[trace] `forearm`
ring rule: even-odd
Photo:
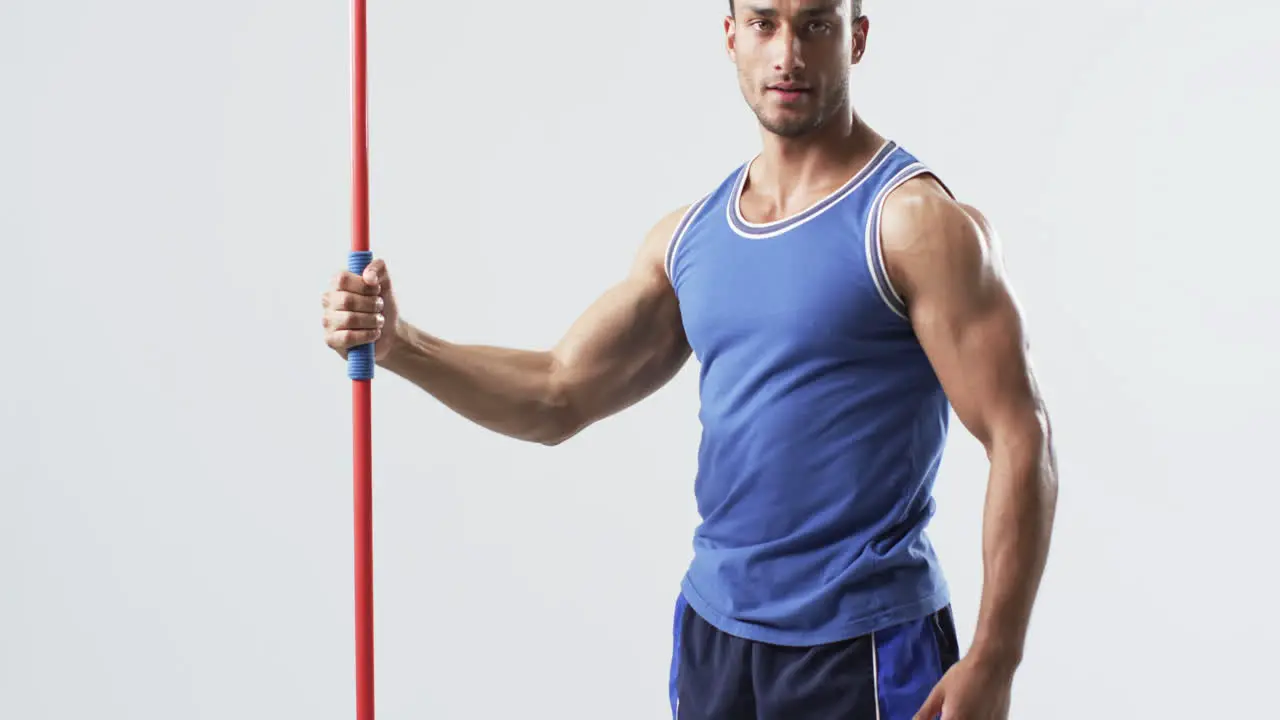
[[[555,385],[555,363],[552,353],[450,343],[430,335],[402,321],[397,329],[397,340],[389,354],[378,365],[413,383],[462,416],[490,430],[525,441],[552,444],[563,439],[568,431],[568,411]]]
[[[1033,605],[1047,560],[1057,495],[1056,465],[1047,418],[1041,416],[1038,422],[1028,422],[994,441],[989,451],[991,466],[984,516],[983,544],[984,582],[978,620],[971,653],[1012,672],[1021,661]]]

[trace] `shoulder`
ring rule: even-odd
[[[656,277],[666,277],[666,265],[669,248],[681,226],[696,203],[688,203],[671,210],[657,219],[646,232],[636,255],[633,271]]]
[[[674,253],[681,238],[689,228],[706,217],[709,210],[723,201],[724,194],[731,189],[748,164],[744,163],[726,175],[708,192],[698,197],[694,201],[680,205],[664,214],[647,231],[640,250],[640,258],[648,263],[653,263],[666,277],[674,261]]]
[[[672,210],[660,218],[650,229],[647,234],[646,241],[661,245],[665,245],[675,234],[682,223],[693,207],[695,203],[688,203]]]
[[[886,197],[882,212],[880,239],[887,271],[897,290],[907,299],[921,291],[922,286],[946,279],[978,282],[999,267],[997,236],[989,220],[979,209],[956,199],[932,175],[921,175],[904,183]]]

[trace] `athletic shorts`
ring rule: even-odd
[[[681,595],[676,605],[673,655],[670,676],[671,715],[677,720],[912,720],[946,670],[959,660],[958,643],[950,607],[923,618],[849,640],[812,647],[785,647],[747,640],[719,631],[696,614]]]

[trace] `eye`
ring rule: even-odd
[[[767,20],[757,19],[759,20],[754,20],[749,23],[751,26],[762,32],[767,32],[771,30],[773,26],[771,22]]]
[[[825,33],[831,31],[831,23],[824,21],[813,21],[809,23],[808,28],[809,32],[814,33]]]

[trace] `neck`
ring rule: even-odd
[[[767,192],[783,196],[803,188],[825,185],[846,179],[851,165],[859,165],[877,151],[884,141],[850,106],[846,105],[836,113],[819,129],[800,137],[781,137],[762,128],[762,151],[753,166],[751,182]]]

